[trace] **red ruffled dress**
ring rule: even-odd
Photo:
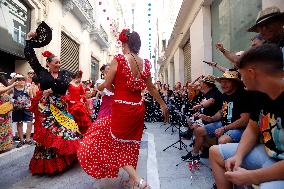
[[[85,105],[86,101],[85,92],[83,87],[82,84],[75,86],[71,84],[70,84],[67,91],[68,95],[66,95],[66,99],[68,103],[68,112],[73,116],[75,121],[78,125],[81,133],[83,134],[87,131],[88,127],[92,124],[90,115],[87,108],[86,103]]]
[[[65,98],[66,92],[71,81],[72,73],[63,69],[58,72],[58,77],[54,78],[49,71],[41,65],[36,56],[34,48],[40,48],[48,45],[52,38],[52,29],[43,21],[36,30],[37,36],[26,41],[26,45],[24,49],[25,57],[36,74],[40,85],[40,90],[37,94],[31,101],[31,111],[35,114],[34,133],[34,139],[36,142],[34,153],[29,165],[30,172],[33,174],[50,174],[59,173],[67,169],[71,164],[77,160],[77,150],[79,146],[79,142],[83,136],[82,135],[77,124],[74,120],[73,117],[67,110]],[[44,95],[42,91],[46,90],[51,88],[53,92],[48,97]]]
[[[145,110],[143,101],[140,92],[146,88],[145,78],[150,77],[150,63],[148,60],[144,60],[143,69],[140,79],[134,78],[131,72],[129,64],[125,56],[123,55],[117,55],[115,58],[118,63],[116,75],[114,81],[115,88],[112,107],[112,115],[96,120],[88,130],[80,144],[78,152],[78,159],[82,167],[86,173],[97,179],[106,178],[114,178],[118,176],[119,168],[120,168],[126,165],[131,165],[136,169],[140,146],[144,125],[144,118]]]

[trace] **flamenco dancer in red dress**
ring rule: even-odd
[[[140,146],[144,125],[144,116],[145,112],[144,103],[142,99],[141,92],[147,87],[152,96],[158,101],[166,120],[168,117],[168,110],[166,105],[161,98],[157,90],[151,81],[150,64],[148,60],[141,59],[138,55],[141,44],[139,33],[135,32],[130,33],[129,29],[123,29],[118,38],[122,42],[123,54],[116,55],[112,62],[103,87],[111,89],[114,84],[114,98],[112,106],[112,115],[96,120],[88,130],[80,145],[78,152],[78,159],[85,172],[97,179],[106,178],[114,178],[118,176],[119,169],[123,168],[129,175],[132,187],[136,189],[145,189],[150,188],[148,184],[138,174],[136,170]]]
[[[91,118],[86,105],[86,96],[85,91],[82,84],[81,85],[81,80],[83,72],[82,71],[78,71],[72,75],[72,80],[69,85],[67,92],[66,99],[68,103],[68,112],[72,114],[73,116],[75,121],[78,125],[81,132],[83,134],[87,131],[88,127],[92,124]]]
[[[33,48],[38,48],[46,46],[52,40],[52,32],[50,28],[46,23],[42,22],[37,29],[36,32],[31,32],[27,34],[28,39],[24,50],[26,59],[28,60],[30,65],[37,75],[40,85],[40,91],[38,91],[37,96],[32,99],[32,104],[31,109],[35,115],[34,134],[34,140],[37,141],[35,150],[29,166],[30,170],[33,175],[38,174],[52,174],[61,172],[70,166],[74,162],[77,160],[76,154],[79,146],[79,140],[83,137],[79,130],[78,126],[66,109],[66,105],[64,98],[71,79],[71,73],[65,70],[60,70],[60,59],[53,54],[47,51],[42,54],[46,57],[46,65],[49,69],[45,69],[39,62]]]

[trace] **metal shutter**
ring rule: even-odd
[[[184,75],[185,81],[189,81],[190,83],[191,79],[191,45],[189,40],[188,40],[183,49],[184,53]]]
[[[61,33],[61,53],[60,57],[61,65],[62,68],[68,70],[72,72],[78,71],[79,69],[79,45],[64,33],[62,31]]]

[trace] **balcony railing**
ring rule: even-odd
[[[104,49],[108,48],[109,47],[108,36],[106,32],[101,25],[97,28],[94,28],[91,32],[91,38],[99,43],[100,46]]]
[[[63,2],[63,12],[64,16],[67,12],[73,11],[71,12],[81,21],[83,28],[83,29],[87,29],[91,30],[93,26],[94,22],[93,13],[93,9],[91,5],[88,0],[62,0]]]

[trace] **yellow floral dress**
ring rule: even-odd
[[[12,125],[11,126],[10,112],[4,115],[0,115],[0,153],[4,151],[10,150],[12,148],[13,142]],[[10,101],[10,97],[6,94],[2,94],[1,96],[0,94],[0,108],[3,103]]]

